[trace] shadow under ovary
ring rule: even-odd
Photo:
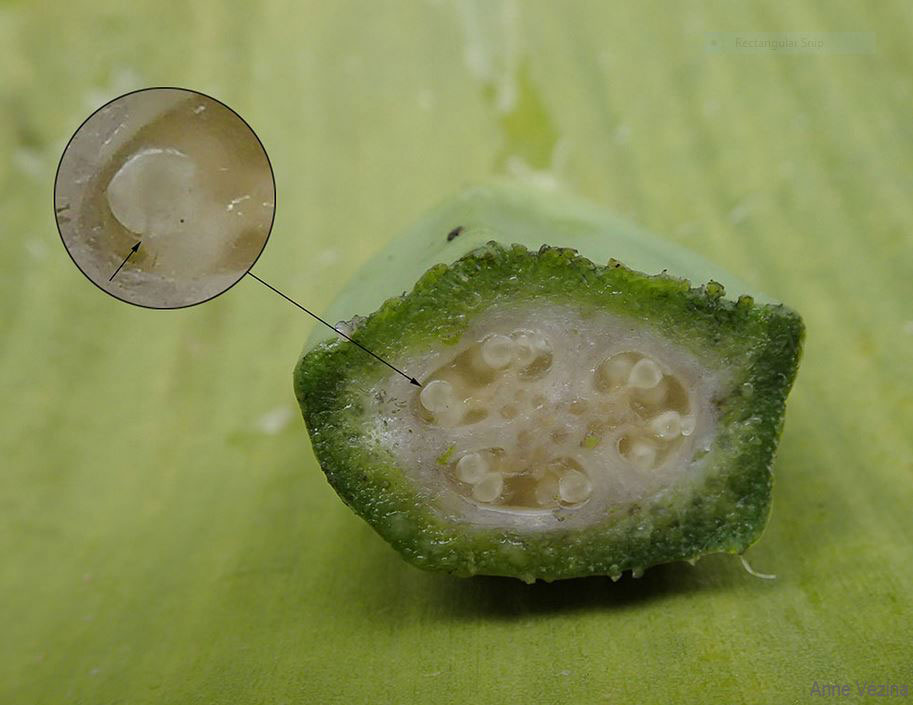
[[[693,566],[680,562],[655,566],[636,579],[627,574],[616,582],[601,576],[564,580],[548,583],[540,581],[533,584],[526,584],[514,579],[482,576],[465,580],[451,579],[439,585],[435,599],[443,611],[449,611],[449,617],[459,619],[474,619],[478,618],[510,620],[529,616],[590,611],[610,611],[652,606],[665,600],[689,594],[724,590],[744,581],[746,576],[733,556],[710,556]]]
[[[538,615],[551,615],[590,611],[608,611],[652,606],[665,600],[690,594],[705,593],[756,583],[765,583],[764,588],[771,589],[771,584],[746,574],[735,556],[725,555],[708,556],[694,566],[679,562],[652,567],[638,580],[626,574],[617,582],[602,576],[527,584],[513,578],[485,576],[462,578],[422,571],[403,562],[391,550],[370,552],[371,559],[361,563],[363,571],[372,573],[377,592],[364,594],[365,600],[361,606],[375,618],[385,615],[394,621],[421,604],[426,618],[435,621],[487,619],[512,620]]]

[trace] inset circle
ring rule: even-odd
[[[150,308],[169,309],[190,306],[206,301],[228,290],[249,271],[266,245],[274,221],[276,193],[273,171],[263,145],[248,124],[228,106],[199,92],[178,88],[148,88],[119,96],[90,115],[71,138],[59,162],[54,192],[56,220],[63,244],[79,269],[102,290],[123,301]]]

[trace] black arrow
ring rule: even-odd
[[[327,322],[260,278],[252,272],[248,270],[247,274],[286,300],[306,313],[367,353],[409,381],[413,385],[421,387],[421,383],[414,377],[409,376],[382,358]]]
[[[130,252],[121,263],[114,272],[109,279],[111,282],[117,274],[130,258],[134,254],[137,252],[141,244],[141,241],[139,241],[131,248]]]

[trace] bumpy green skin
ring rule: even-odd
[[[705,366],[730,370],[729,387],[720,399],[717,437],[705,460],[709,468],[704,481],[688,483],[638,503],[614,509],[600,522],[578,531],[522,532],[473,526],[442,513],[407,478],[390,453],[369,441],[362,391],[391,372],[353,345],[338,339],[323,343],[301,358],[295,370],[295,389],[317,458],[338,495],[415,566],[464,576],[482,574],[551,580],[590,575],[616,575],[675,560],[692,559],[711,552],[742,552],[761,535],[769,511],[772,481],[771,465],[783,421],[785,400],[798,368],[804,325],[796,313],[780,305],[757,304],[747,295],[734,302],[724,299],[722,287],[715,283],[693,289],[686,280],[641,274],[613,261],[601,267],[568,249],[543,247],[537,252],[490,242],[449,265],[436,265],[424,274],[409,294],[387,300],[353,335],[358,342],[395,363],[436,343],[455,344],[473,319],[491,307],[542,301],[573,305],[582,313],[600,310],[632,317],[695,354]]]

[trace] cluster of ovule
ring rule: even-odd
[[[585,461],[603,445],[610,442],[608,457],[616,459],[616,472],[651,472],[672,458],[696,425],[686,389],[677,377],[649,355],[629,350],[607,356],[593,371],[588,393],[570,398],[548,398],[545,384],[553,370],[553,344],[537,331],[518,330],[508,334],[492,334],[475,343],[433,373],[418,394],[417,412],[427,423],[448,430],[495,421],[505,427],[505,442],[495,447],[453,447],[442,470],[461,494],[483,505],[528,508],[580,507],[593,495],[594,472],[605,471],[606,460]]]

